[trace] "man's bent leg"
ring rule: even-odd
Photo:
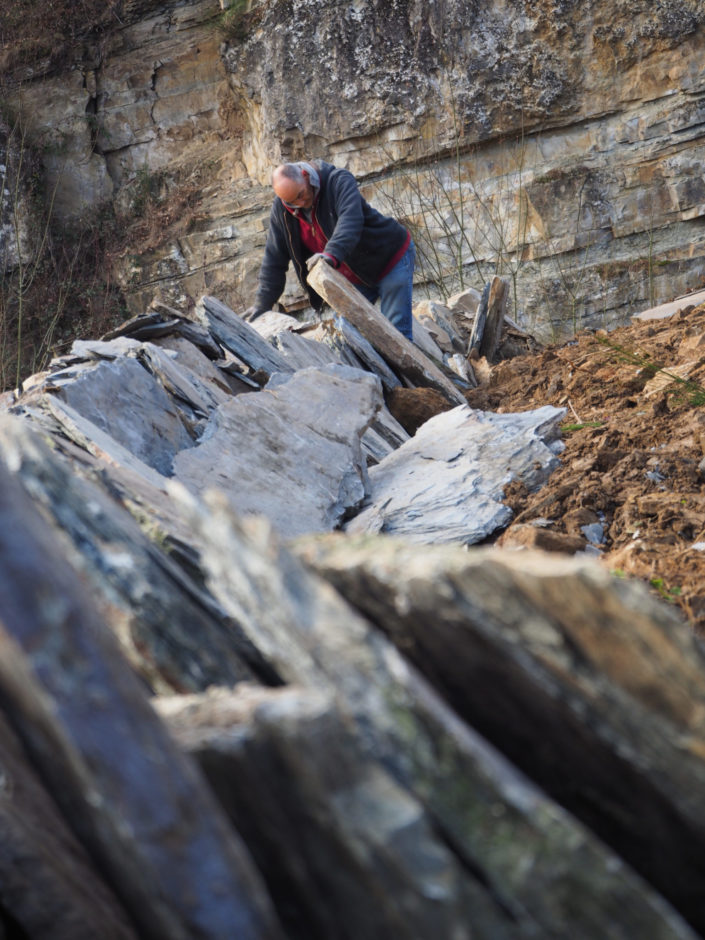
[[[405,336],[413,342],[412,321],[412,294],[415,253],[415,247],[412,240],[408,249],[392,270],[378,283],[377,288],[379,292],[381,313]]]

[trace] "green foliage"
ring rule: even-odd
[[[561,430],[563,433],[567,433],[581,430],[587,428],[599,428],[604,426],[605,422],[603,421],[593,421],[591,422],[586,422],[567,424],[561,426]]]
[[[637,353],[612,341],[608,337],[597,336],[596,339],[598,343],[610,349],[613,353],[617,361],[629,363],[639,367],[642,376],[646,381],[660,373],[676,384],[675,398],[686,403],[692,407],[700,407],[705,405],[705,388],[699,383],[693,380],[683,378],[663,368],[661,364],[652,361],[648,353]]]
[[[251,0],[233,0],[229,7],[223,11],[217,22],[217,27],[224,40],[233,43],[242,43],[247,39],[261,15],[261,9],[251,9]]]
[[[667,588],[662,578],[660,577],[652,577],[649,582],[650,586],[655,589],[662,598],[674,604],[676,600],[682,593],[682,588],[678,586]]]

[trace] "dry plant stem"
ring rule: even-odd
[[[20,387],[22,375],[24,328],[26,309],[26,298],[34,282],[47,246],[56,195],[61,177],[61,171],[57,176],[47,209],[46,218],[41,229],[41,239],[32,259],[25,264],[20,236],[19,220],[22,195],[21,191],[24,165],[27,153],[26,129],[22,125],[20,116],[18,117],[8,136],[8,151],[15,133],[19,134],[18,149],[18,159],[11,191],[10,214],[13,220],[13,229],[17,259],[17,286],[13,292],[17,306],[17,320],[15,340],[17,352],[14,380],[15,387]],[[57,310],[51,322],[48,333],[52,335],[61,310]],[[9,298],[3,299],[3,307],[7,311]],[[43,341],[42,345],[49,346],[48,342]],[[33,358],[36,366],[36,354]]]
[[[575,418],[578,423],[581,424],[583,423],[581,419],[575,409],[570,399],[569,398],[567,402],[569,406],[569,407]]]
[[[63,226],[59,239],[54,239],[55,203],[65,164],[59,167],[55,182],[39,205],[36,194],[27,183],[30,174],[38,175],[40,168],[39,151],[30,138],[23,120],[21,89],[12,95],[20,109],[3,129],[7,142],[7,152],[0,179],[4,198],[0,204],[0,223],[9,234],[10,244],[0,276],[0,390],[20,387],[24,376],[42,370],[56,350],[55,342],[60,324],[68,327],[67,311],[71,308],[72,334],[95,325],[96,331],[104,331],[106,315],[123,313],[118,294],[109,284],[109,269],[105,263],[89,272],[90,259],[103,258],[109,225],[87,245],[85,241],[98,231],[91,220],[85,220],[81,226]],[[102,312],[96,309],[102,296]],[[68,334],[64,342],[71,342],[73,337]]]
[[[579,303],[585,299],[580,292],[588,271],[588,259],[591,245],[588,241],[578,270],[577,277],[572,277],[567,266],[562,263],[559,255],[553,255],[553,261],[564,293],[568,298],[570,309],[570,318],[573,335],[578,331],[578,318],[577,314]],[[575,239],[577,244],[580,227],[580,221],[583,210],[583,194],[587,181],[587,177],[582,184],[578,196],[578,203],[575,224]]]

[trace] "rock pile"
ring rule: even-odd
[[[558,464],[560,407],[515,414],[480,413],[442,396],[443,382],[463,391],[440,351],[412,349],[392,361],[344,317],[309,325],[271,312],[251,326],[213,298],[204,297],[193,321],[160,306],[98,342],[81,342],[17,394],[0,421],[0,709],[0,768],[3,774],[0,927],[34,938],[356,938],[693,937],[705,930],[705,833],[699,809],[705,780],[705,681],[701,653],[685,624],[638,585],[613,580],[591,560],[473,548],[508,524],[502,491],[512,480],[536,490]],[[441,398],[437,413],[415,432],[400,393]],[[444,379],[437,387],[409,387],[429,362]]]

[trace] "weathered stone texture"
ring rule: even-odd
[[[666,606],[657,611],[639,585],[614,578],[585,559],[553,557],[550,567],[541,553],[482,550],[466,555],[433,546],[421,554],[398,540],[379,540],[375,543],[319,539],[300,544],[299,552],[372,622],[380,624],[421,670],[443,688],[457,709],[532,776],[537,762],[545,764],[540,784],[625,854],[631,863],[699,922],[705,915],[698,887],[704,872],[702,851],[687,844],[705,839],[698,802],[691,797],[703,786],[702,652],[689,630]],[[649,819],[649,833],[659,839],[659,853],[643,852],[643,819]],[[616,818],[608,808],[621,802],[619,791],[629,794],[630,811]],[[614,795],[594,801],[593,777],[608,785]],[[499,645],[507,656],[498,672],[493,651]],[[531,730],[531,740],[515,735],[523,720]],[[677,879],[672,876],[676,858],[686,863]],[[522,662],[520,679],[511,662]],[[534,745],[541,740],[540,758]]]
[[[348,347],[341,331],[333,348],[289,332],[267,340],[223,304],[204,297],[202,325],[164,308],[125,323],[103,341],[82,341],[26,383],[0,427],[0,771],[29,782],[28,766],[16,767],[3,715],[56,804],[45,812],[56,859],[37,841],[33,802],[0,800],[2,910],[40,939],[48,916],[12,866],[13,852],[32,860],[60,937],[73,937],[77,918],[88,932],[101,911],[122,938],[127,916],[144,938],[278,937],[277,919],[290,940],[375,939],[533,940],[542,936],[690,940],[705,929],[702,811],[705,693],[701,651],[683,623],[643,587],[613,578],[593,560],[465,548],[473,525],[480,540],[510,512],[500,497],[513,475],[533,489],[555,465],[560,408],[496,414],[422,401],[417,412],[441,410],[408,440],[381,409],[383,385],[372,358],[369,372],[330,361]],[[371,484],[374,515],[405,524],[405,542],[369,535],[293,542],[287,537],[342,526]],[[76,887],[67,875],[71,854],[64,826],[97,871]],[[372,425],[381,459],[366,475],[364,431]],[[169,734],[146,696],[181,693],[156,709],[171,726]],[[313,330],[322,340],[336,331],[335,318]],[[397,394],[434,391],[389,386],[390,408]],[[455,546],[410,545],[414,541],[452,540]]]
[[[480,412],[461,406],[428,420],[414,436],[370,471],[371,495],[369,503],[346,527],[350,533],[381,532],[402,536],[411,541],[427,543],[445,542],[478,543],[509,522],[511,511],[502,501],[503,491],[511,479],[521,480],[529,490],[538,489],[559,463],[549,444],[558,436],[558,424],[566,411],[548,406],[532,412],[509,415]]]
[[[517,283],[513,318],[545,339],[566,334],[583,324],[611,327],[639,310],[697,287],[705,275],[704,195],[701,166],[705,73],[701,57],[705,12],[697,0],[655,5],[639,0],[585,4],[550,1],[484,5],[457,0],[351,4],[337,0],[271,0],[247,3],[238,34],[226,42],[217,25],[222,6],[214,0],[190,0],[166,8],[147,3],[127,5],[124,23],[98,50],[87,49],[66,74],[36,78],[22,87],[20,104],[34,136],[47,143],[48,190],[59,180],[54,211],[71,216],[111,198],[126,207],[139,174],[164,170],[170,178],[198,169],[201,198],[198,226],[186,217],[157,250],[125,260],[118,274],[134,312],[140,313],[158,292],[183,309],[206,290],[240,310],[252,299],[265,234],[271,169],[281,159],[322,156],[349,168],[363,180],[365,193],[381,209],[407,219],[429,259],[440,245],[441,270],[418,262],[419,279],[452,292],[458,248],[466,266],[464,281],[480,288],[499,261]],[[290,277],[284,298],[294,309],[303,302],[299,285]]]
[[[657,7],[641,2],[592,4],[552,3],[477,6],[464,3],[366,4],[364,12],[333,2],[315,4],[284,2],[263,5],[262,21],[245,44],[233,44],[224,58],[251,129],[244,138],[243,157],[250,173],[265,182],[272,162],[319,154],[347,166],[358,175],[385,174],[396,161],[403,167],[364,191],[382,208],[409,217],[430,257],[429,242],[448,243],[451,254],[458,246],[478,287],[500,256],[515,270],[519,300],[511,315],[546,338],[566,334],[584,323],[611,327],[641,306],[668,299],[697,285],[705,274],[702,183],[698,157],[704,77],[700,52],[705,12],[696,1]],[[458,148],[463,155],[417,173],[404,170],[403,163]],[[286,24],[311,18],[311,27],[292,32]],[[446,208],[436,215],[429,192]],[[456,221],[462,214],[466,231],[465,244]],[[475,260],[487,267],[483,278],[473,269]],[[454,262],[448,259],[444,275],[451,275]],[[315,60],[314,71],[300,65]]]
[[[307,368],[255,395],[241,396],[220,407],[212,417],[198,446],[180,453],[174,461],[174,476],[193,492],[201,494],[206,488],[218,487],[240,513],[265,515],[281,534],[289,537],[311,531],[326,531],[338,527],[346,515],[359,508],[368,491],[367,472],[360,439],[383,403],[379,382],[368,373],[335,364],[319,369]]]
[[[0,629],[0,704],[72,829],[103,870],[143,936],[190,940],[195,937],[228,939],[233,933],[255,940],[280,937],[263,886],[246,850],[225,820],[193,765],[180,753],[152,711],[144,689],[123,658],[72,567],[62,556],[61,543],[48,535],[44,521],[17,479],[1,464],[0,515],[4,537],[0,545],[0,608],[4,612]]]

